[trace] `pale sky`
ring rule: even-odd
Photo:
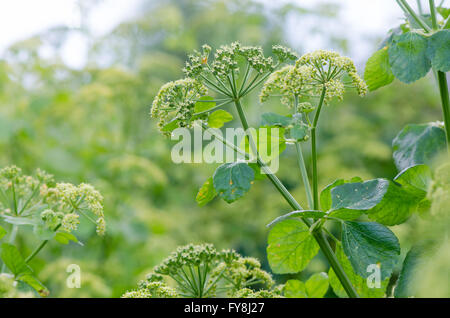
[[[350,55],[357,60],[367,59],[367,55],[373,48],[373,39],[379,38],[400,21],[402,14],[394,0],[329,0],[325,2],[335,2],[343,6],[337,23],[313,18],[298,21],[289,21],[289,38],[294,43],[301,41],[302,47],[308,50],[323,48],[320,37],[312,35],[308,30],[317,27],[324,29],[335,35],[343,34],[350,39]],[[80,24],[80,17],[75,0],[2,0],[0,4],[0,54],[7,47],[17,41],[24,39],[50,27],[60,25],[75,27]],[[133,17],[141,0],[102,0],[92,11],[89,19],[89,23],[94,35],[101,36],[115,27],[120,22]],[[87,46],[82,37],[73,36],[66,44],[63,50],[64,61],[69,65],[76,68],[84,66]],[[302,6],[309,7],[318,2],[318,0],[293,0]],[[259,0],[269,7],[284,2],[290,2],[287,0]],[[415,5],[415,1],[411,1],[411,5]]]

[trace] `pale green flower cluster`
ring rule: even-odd
[[[356,68],[353,62],[350,58],[342,56],[335,52],[322,50],[318,50],[304,55],[297,60],[294,66],[288,65],[273,73],[268,79],[264,85],[260,94],[260,101],[264,102],[271,96],[280,95],[282,103],[290,107],[292,107],[295,98],[303,98],[316,97],[320,96],[322,89],[325,88],[324,103],[328,103],[334,98],[343,99],[344,92],[346,87],[354,87],[360,96],[367,94],[367,86],[357,73]],[[312,111],[311,107],[299,108],[299,111]],[[349,78],[349,82],[345,82],[345,76]]]
[[[38,169],[33,176],[24,175],[21,169],[15,166],[9,166],[0,170],[0,216],[11,217],[18,217],[34,219],[36,215],[42,222],[44,226],[55,232],[59,227],[68,232],[76,230],[79,223],[79,214],[91,213],[96,216],[97,232],[99,235],[103,235],[105,231],[105,222],[103,210],[103,197],[95,188],[88,184],[81,184],[78,186],[68,183],[55,183],[53,177],[43,171]]]
[[[198,99],[207,93],[207,88],[198,80],[190,78],[187,78],[167,83],[161,87],[153,102],[151,110],[151,117],[159,119],[158,126],[160,130],[164,133],[164,126],[173,120],[178,127],[189,127],[191,126],[194,113],[194,107]]]
[[[127,292],[120,297],[124,298],[178,298],[178,293],[174,289],[161,282],[147,282],[145,285],[136,290],[131,291]]]
[[[280,291],[277,289],[271,291],[269,290],[263,290],[255,291],[246,287],[235,292],[231,297],[234,298],[283,298]]]
[[[125,293],[122,297],[138,298],[159,297],[213,297],[219,295],[233,296],[243,288],[250,290],[253,285],[263,289],[255,293],[262,295],[269,295],[276,290],[272,289],[275,284],[270,274],[261,269],[261,263],[255,258],[241,256],[233,250],[223,250],[219,252],[210,244],[194,245],[190,244],[179,248],[167,258],[148,275],[145,280],[138,283],[138,289]],[[175,282],[176,286],[173,290],[165,280],[166,275],[172,279],[167,282]]]
[[[289,48],[279,45],[275,45],[271,48],[273,53],[277,58],[279,62],[292,61],[296,61],[299,57],[297,53],[293,51]]]

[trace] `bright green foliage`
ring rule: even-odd
[[[198,192],[196,198],[196,200],[199,206],[203,206],[215,198],[217,194],[214,187],[213,182],[213,178],[209,177],[201,187]]]
[[[367,60],[364,75],[364,79],[368,86],[369,91],[373,91],[381,87],[389,84],[393,81],[395,77],[392,73],[391,68],[389,64],[389,58],[387,46],[373,53],[373,55]]]
[[[44,297],[49,295],[49,291],[34,275],[32,269],[28,266],[23,258],[20,253],[14,245],[3,243],[1,247],[1,258],[5,264],[15,277],[16,280],[22,281],[30,286],[38,292],[40,296]]]
[[[261,126],[275,126],[286,127],[290,125],[292,121],[292,117],[283,116],[276,113],[270,112],[266,112],[261,115],[262,120],[261,121]]]
[[[343,179],[338,179],[333,182],[325,187],[321,192],[320,195],[320,206],[323,211],[327,211],[331,209],[332,207],[332,201],[331,190],[337,186],[346,183],[360,182],[364,181],[359,177],[355,177],[348,181],[347,181]]]
[[[296,273],[303,270],[317,253],[319,249],[318,245],[311,234],[308,227],[300,221],[295,219],[288,219],[276,224],[271,230],[268,237],[267,256],[271,267],[274,272],[279,274],[292,273]]]
[[[216,106],[216,102],[215,102],[213,97],[209,96],[203,96],[198,99],[198,100],[194,105],[194,112],[197,113],[203,112],[207,111]]]
[[[292,298],[322,298],[328,290],[329,284],[328,275],[325,273],[316,273],[309,278],[305,283],[299,280],[288,280],[285,285],[283,290],[285,297]]]
[[[225,123],[230,121],[233,120],[233,116],[228,112],[222,109],[212,112],[208,118],[208,123],[209,127],[214,128],[221,128],[224,124]]]
[[[415,32],[407,32],[407,33],[394,37],[392,42],[388,49],[389,61],[392,71],[396,78],[406,83],[411,83],[421,78],[427,74],[431,68],[431,64],[427,56],[427,49],[428,45],[427,38]]]
[[[215,189],[219,196],[224,199],[227,203],[231,203],[242,197],[250,188],[253,182],[255,175],[253,169],[248,166],[248,164],[241,162],[236,162],[234,163],[227,163],[222,165],[217,168],[213,176],[213,184]]]
[[[355,288],[357,292],[360,297],[369,298],[379,298],[384,296],[389,279],[382,280],[380,288],[369,288],[366,279],[355,273],[350,262],[344,252],[341,244],[337,244],[335,252],[338,259],[352,284]],[[342,298],[348,297],[336,275],[331,268],[328,274],[330,284],[336,294],[337,295]]]
[[[445,132],[440,123],[428,123],[426,124],[409,124],[401,130],[393,140],[393,155],[398,171],[401,171],[411,166],[419,164],[430,164],[433,158],[441,151],[445,149],[446,140],[445,139]]]
[[[303,120],[303,115],[298,113],[293,115],[292,117],[284,116],[274,113],[268,112],[270,113],[263,113],[262,116],[261,126],[270,127],[283,127],[290,138],[291,138],[297,141],[305,141],[308,139],[309,127]],[[283,147],[283,145],[280,146]]]
[[[345,253],[349,259],[355,272],[365,278],[372,273],[366,269],[371,265],[377,265],[381,271],[381,279],[389,278],[397,262],[398,255],[400,254],[400,247],[399,242],[395,235],[386,227],[375,222],[347,222],[342,223],[342,245]]]
[[[428,49],[427,53],[432,65],[433,69],[437,71],[448,72],[450,69],[450,30],[442,30],[432,35],[428,40]]]

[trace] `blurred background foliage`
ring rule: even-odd
[[[173,143],[157,132],[156,123],[148,115],[152,100],[161,85],[168,81],[182,77],[181,70],[187,53],[207,42],[214,47],[237,40],[247,44],[261,45],[269,52],[270,45],[280,43],[289,45],[284,28],[286,16],[297,19],[314,16],[335,19],[334,12],[322,4],[309,11],[289,3],[269,12],[262,4],[247,0],[154,0],[146,2],[138,19],[120,24],[109,34],[99,39],[90,36],[89,29],[54,28],[11,46],[0,62],[0,166],[16,164],[29,173],[39,167],[55,175],[57,181],[88,182],[98,188],[104,196],[107,231],[105,238],[98,238],[91,223],[82,224],[78,233],[85,246],[71,245],[62,247],[53,241],[31,264],[54,297],[116,297],[129,289],[177,246],[188,243],[212,242],[219,248],[233,248],[242,254],[259,258],[268,271],[265,253],[267,230],[265,225],[276,216],[289,212],[289,208],[267,180],[259,181],[244,198],[230,205],[218,199],[201,208],[196,205],[195,198],[198,188],[213,172],[216,166],[204,164],[174,164],[169,157]],[[320,183],[322,187],[337,178],[359,176],[365,179],[376,177],[393,177],[396,172],[392,159],[391,140],[405,124],[433,121],[441,118],[437,92],[431,77],[408,86],[398,82],[361,98],[350,93],[340,105],[330,105],[323,114],[320,124],[319,155]],[[58,51],[64,41],[74,32],[80,32],[90,39],[89,60],[85,68],[77,70],[64,66]],[[279,176],[302,203],[306,201],[299,174],[295,173],[297,164],[293,149],[283,152]],[[259,105],[255,94],[244,101],[252,123],[259,124],[261,112],[272,111],[287,114],[288,110],[275,102]],[[82,289],[65,288],[67,264],[80,264],[82,271]],[[25,255],[39,242],[34,236],[21,234],[19,238],[20,248]],[[346,52],[346,36],[338,39],[318,31],[310,35],[322,38]],[[325,260],[319,254],[301,276],[328,268]],[[410,237],[407,224],[395,229],[402,242]],[[303,47],[293,47],[300,54]],[[282,282],[287,275],[277,278]]]

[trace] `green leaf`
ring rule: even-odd
[[[18,250],[15,246],[8,243],[3,243],[1,253],[0,255],[3,262],[14,275],[14,276],[18,276],[24,274],[32,273],[31,269],[25,262],[22,256]]]
[[[79,243],[78,239],[72,234],[67,232],[63,232],[59,231],[61,232],[57,232],[55,236],[55,239],[58,243],[66,245],[71,241],[76,242],[74,243]]]
[[[6,230],[1,226],[0,227],[0,240],[7,234]]]
[[[448,72],[450,69],[450,30],[442,30],[435,33],[428,39],[428,51],[427,49],[428,56],[431,61],[431,64],[434,70],[445,72]]]
[[[177,128],[178,128],[178,126],[179,120],[175,118],[161,128],[161,131],[164,132],[171,132]]]
[[[372,273],[367,271],[369,265],[376,265],[380,268],[382,280],[390,276],[397,262],[398,257],[400,253],[400,246],[397,237],[387,227],[375,222],[344,222],[342,226],[342,243],[345,254],[347,255],[355,272],[365,278]]]
[[[213,182],[213,178],[209,177],[201,187],[198,192],[196,198],[196,202],[197,202],[199,206],[203,206],[215,198],[217,194],[214,187]]]
[[[303,121],[303,117],[302,114],[295,114],[293,117],[292,124],[293,126],[289,129],[291,138],[296,140],[297,141],[306,141],[308,138],[309,126]]]
[[[395,182],[401,185],[404,190],[415,194],[418,196],[426,197],[425,196],[432,180],[432,174],[430,168],[426,165],[416,165],[408,168],[399,173],[394,179]]]
[[[444,151],[446,147],[446,139],[444,130],[440,124],[434,123],[429,123],[425,124],[411,124],[402,129],[393,141],[393,157],[398,170],[401,171],[411,166],[421,164],[429,164],[432,160],[440,151]]]
[[[233,120],[233,116],[228,112],[224,110],[220,109],[216,111],[209,115],[208,122],[209,127],[214,128],[221,128],[224,124],[225,123],[230,121]]]
[[[401,81],[407,83],[411,83],[425,76],[431,68],[431,64],[427,54],[428,41],[425,37],[417,33],[412,32],[408,32],[394,37],[392,42],[388,49],[389,61],[393,74]]]
[[[335,187],[342,184],[350,182],[360,182],[364,181],[359,177],[355,177],[348,181],[347,181],[343,179],[338,179],[333,182],[325,187],[321,192],[320,195],[320,206],[323,211],[327,211],[331,209],[332,207],[332,203],[331,190]]]
[[[267,227],[270,227],[284,220],[292,217],[296,217],[309,218],[318,219],[322,218],[327,215],[326,214],[325,212],[313,210],[301,210],[297,211],[294,211],[278,217],[268,224]]]
[[[308,298],[308,297],[305,284],[302,281],[298,280],[292,279],[287,281],[285,285],[283,290],[284,292],[284,296],[288,298]]]
[[[436,9],[439,14],[445,19],[447,19],[449,17],[450,13],[450,8],[441,7],[437,7]]]
[[[421,274],[417,271],[419,266],[426,258],[426,251],[424,246],[413,246],[407,254],[404,260],[401,272],[397,281],[397,284],[394,290],[394,297],[399,298],[413,297],[415,295],[414,280]]]
[[[216,102],[212,101],[215,99],[213,97],[209,96],[202,96],[202,97],[198,99],[201,101],[197,101],[194,106],[194,113],[197,113],[206,111],[216,106]]]
[[[213,184],[215,189],[219,196],[229,203],[234,202],[245,194],[249,190],[254,179],[254,171],[246,163],[238,162],[233,163],[227,163],[222,165],[217,168],[213,176]]]
[[[364,79],[367,84],[370,91],[373,91],[383,86],[390,84],[395,78],[391,70],[389,63],[389,59],[388,50],[386,46],[373,54],[367,61],[364,73]]]
[[[325,295],[327,291],[329,286],[329,282],[328,275],[325,273],[317,273],[313,275],[306,281],[305,285],[306,287],[306,292],[309,298],[321,298]]]
[[[36,290],[41,297],[45,297],[49,296],[50,293],[46,286],[43,285],[36,277],[31,274],[25,274],[18,277],[17,276],[17,280],[21,281],[27,284],[33,288],[35,290]]]
[[[371,288],[368,287],[367,280],[363,278],[355,273],[350,262],[344,252],[342,246],[338,243],[336,247],[335,253],[337,258],[348,277],[350,281],[355,288],[357,292],[360,297],[369,298],[379,298],[384,296],[386,288],[388,284],[389,280],[388,278],[380,282],[380,288],[375,287]],[[331,267],[328,274],[329,278],[329,282],[335,294],[342,298],[348,297],[338,278]]]
[[[267,163],[278,157],[286,148],[286,141],[284,137],[284,128],[274,127],[261,127],[256,130],[251,130],[251,134],[253,139],[255,143],[259,154],[263,161]],[[240,148],[246,152],[254,155],[249,143],[247,135],[241,140]]]
[[[264,113],[260,116],[262,117],[261,126],[273,126],[286,127],[290,125],[292,121],[292,118],[285,116],[280,115],[272,112],[266,112],[268,113]]]
[[[34,277],[32,269],[28,266],[20,253],[17,248],[13,245],[7,243],[3,243],[1,253],[0,255],[3,262],[14,275],[16,280],[22,281],[30,286],[38,292],[40,296],[45,297],[49,295],[48,289],[35,277]]]
[[[296,273],[303,270],[314,256],[318,253],[319,247],[317,243],[309,231],[308,227],[301,221],[294,219],[288,219],[276,224],[271,230],[269,234],[267,252],[269,264],[274,273],[282,274],[289,273]]]

